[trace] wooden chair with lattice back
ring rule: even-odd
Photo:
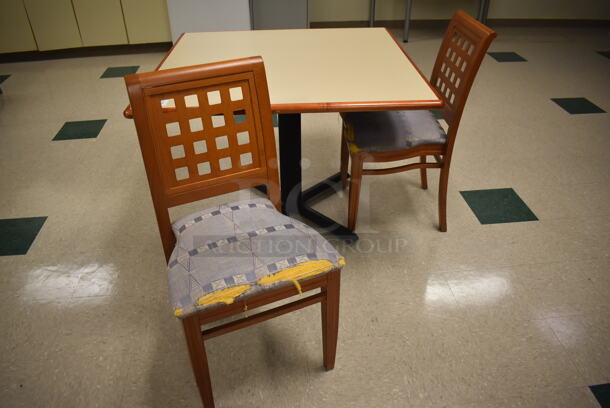
[[[210,408],[214,405],[204,340],[314,304],[321,303],[324,366],[329,370],[334,367],[338,329],[340,271],[345,261],[324,238],[307,226],[280,213],[281,208],[274,134],[264,65],[260,56],[243,59],[125,76],[125,78],[164,251],[168,264],[169,293],[174,313],[182,322],[194,374],[204,406]],[[262,198],[235,202],[197,212],[170,223],[169,208],[215,196],[261,185],[266,186],[270,200]],[[202,326],[294,296],[316,289],[316,293],[249,316],[202,330]]]
[[[444,106],[439,113],[449,126],[446,133],[430,111],[421,111],[348,112],[340,114],[343,120],[341,150],[341,178],[344,189],[348,184],[348,165],[350,157],[348,227],[352,232],[356,226],[361,180],[363,175],[378,175],[395,173],[420,168],[421,185],[423,189],[427,189],[427,169],[440,168],[439,193],[439,228],[442,232],[447,230],[446,209],[447,186],[452,153],[458,128],[464,107],[473,82],[482,60],[496,33],[464,12],[458,10],[451,20],[443,40],[432,72],[431,83],[444,102]],[[420,157],[419,163],[411,163],[388,168],[372,169],[363,169],[365,162],[391,162]],[[427,156],[433,156],[436,162],[427,163]]]

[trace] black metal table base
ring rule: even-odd
[[[358,235],[349,230],[344,226],[312,208],[308,203],[320,198],[321,195],[339,191],[340,176],[338,173],[302,192],[301,145],[301,114],[279,114],[279,148],[282,202],[284,206],[284,212],[291,216],[298,215],[314,224],[321,229],[323,233],[331,233],[347,242],[354,242],[358,240]]]

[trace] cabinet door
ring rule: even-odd
[[[25,5],[31,25],[39,50],[45,50],[80,47],[82,43],[72,5],[71,0],[24,0]]]
[[[127,38],[120,0],[72,0],[82,40],[84,46],[99,46],[104,45],[127,44]]]
[[[166,0],[122,0],[123,11],[130,45],[131,44],[146,43],[169,42],[171,38]]]
[[[0,53],[28,51],[36,50],[37,48],[22,0],[0,0]]]

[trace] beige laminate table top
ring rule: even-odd
[[[186,33],[180,38],[160,66],[160,70],[260,55],[265,63],[272,109],[277,112],[311,112],[386,109],[423,109],[443,106],[442,102],[414,65],[390,35],[385,28],[346,28],[336,29],[265,30]]]

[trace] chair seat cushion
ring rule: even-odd
[[[400,150],[426,144],[446,144],[446,134],[438,122],[430,111],[416,110],[418,111],[390,111],[368,112],[349,112],[341,115],[347,126],[347,139],[352,152],[362,151],[367,152],[379,152]]]
[[[182,318],[197,311],[223,304],[230,304],[239,296],[249,296],[280,285],[294,283],[300,291],[298,280],[319,275],[341,267],[344,262],[342,257],[319,233],[302,223],[278,212],[270,201],[264,198],[226,204],[194,213],[178,220],[172,226],[177,242],[168,264],[168,274],[170,298],[175,315]]]

